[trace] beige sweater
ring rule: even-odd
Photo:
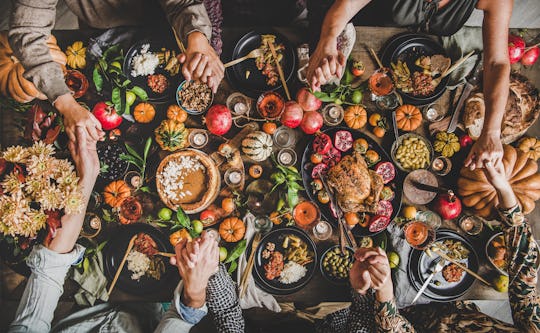
[[[46,42],[54,25],[57,0],[14,0],[14,4],[10,19],[9,41],[16,55],[25,68],[25,78],[33,82],[48,98],[53,103],[57,97],[70,92],[64,81],[63,73],[60,66],[52,60]],[[102,29],[127,25],[137,25],[144,21],[145,6],[151,5],[153,1],[147,0],[66,0],[68,7],[83,21],[92,27]],[[186,36],[193,31],[199,31],[205,34],[210,41],[211,35],[211,24],[201,0],[155,0],[155,4],[160,4],[169,21],[187,45]]]

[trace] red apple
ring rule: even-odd
[[[525,44],[524,40],[520,37],[515,35],[509,35],[508,40],[508,47],[510,62],[512,64],[516,63],[522,58],[525,48]]]
[[[296,96],[296,99],[304,111],[316,111],[320,109],[322,104],[322,101],[320,100],[306,88],[304,87],[299,90]]]
[[[210,132],[216,135],[223,135],[227,133],[230,129],[232,125],[232,118],[230,110],[224,105],[217,104],[211,107],[208,111],[205,117],[205,122],[207,127]]]
[[[295,128],[299,126],[302,121],[304,111],[300,105],[295,101],[289,101],[285,103],[285,107],[280,119],[282,124],[290,128]]]
[[[93,114],[100,123],[101,123],[103,130],[111,130],[118,127],[122,122],[122,116],[118,115],[113,105],[109,105],[104,102],[98,102],[94,107],[92,111]]]
[[[316,111],[310,111],[304,113],[302,121],[300,125],[301,130],[305,133],[308,134],[313,134],[317,132],[322,127],[323,123],[323,117]]]
[[[534,46],[525,51],[521,59],[521,63],[524,65],[529,66],[533,65],[537,60],[540,54],[540,47],[537,45]]]

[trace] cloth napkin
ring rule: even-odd
[[[400,262],[398,268],[394,270],[393,274],[394,286],[394,292],[398,308],[402,308],[411,305],[412,301],[417,294],[417,290],[411,285],[407,272],[409,257],[410,252],[412,249],[405,239],[401,228],[392,223],[387,229],[390,234],[390,238],[394,251],[398,253],[400,257]],[[431,303],[430,299],[422,295],[418,299],[415,304],[420,304]]]
[[[453,63],[455,62],[465,55],[472,51],[478,52],[483,50],[482,30],[481,28],[473,27],[464,27],[452,36],[442,37],[443,46]],[[478,59],[479,55],[475,54],[470,57],[450,75],[450,77],[447,88],[452,90],[465,83],[466,78],[473,69]]]
[[[271,295],[263,291],[255,285],[252,275],[248,276],[248,286],[245,295],[238,300],[242,309],[247,309],[255,307],[264,307],[275,312],[280,312],[281,308],[275,298]],[[256,232],[254,224],[255,217],[249,213],[244,218],[244,222],[246,226],[246,231],[245,238],[247,241],[247,247],[251,246],[250,241]],[[240,282],[242,274],[247,266],[247,261],[249,257],[245,256],[247,251],[243,251],[245,252],[239,257],[237,271],[236,270],[237,277],[237,281]]]
[[[80,288],[74,296],[76,303],[81,306],[93,306],[98,299],[104,302],[108,301],[107,286],[107,280],[103,272],[103,257],[101,252],[98,252],[89,259],[89,267],[83,272],[79,269],[73,269],[73,273],[72,279],[80,285]]]

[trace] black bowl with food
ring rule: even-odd
[[[352,267],[354,260],[354,251],[350,248],[347,247],[345,253],[342,253],[339,245],[335,245],[326,250],[322,256],[320,262],[320,268],[321,274],[330,282],[339,285],[343,285],[347,283],[349,279],[349,272]]]
[[[189,114],[194,115],[201,115],[212,105],[214,94],[207,84],[199,82],[193,81],[186,82],[184,79],[177,88],[176,97],[177,104]]]
[[[99,176],[102,180],[111,181],[122,179],[127,172],[130,164],[126,161],[120,158],[121,155],[128,153],[123,143],[107,141],[108,142],[98,142],[97,147],[97,152],[100,162],[100,171]]]

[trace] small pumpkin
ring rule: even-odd
[[[528,158],[526,154],[520,150],[508,145],[503,145],[504,150],[503,163],[506,176],[522,208],[525,215],[529,213],[535,208],[535,201],[540,199],[540,173],[538,173],[538,164],[534,161]],[[488,181],[482,169],[476,169],[472,171],[465,167],[460,170],[460,177],[458,180],[458,193],[462,198],[462,202],[465,206],[473,208],[476,214],[483,217],[491,217],[494,208],[498,206],[499,202],[496,190]]]
[[[173,233],[169,236],[169,239],[170,243],[173,247],[181,241],[182,239],[187,238],[188,242],[193,240],[187,229],[183,228],[185,229],[181,229]]]
[[[420,125],[422,121],[422,114],[419,108],[415,106],[407,104],[404,104],[396,109],[396,120],[398,128],[405,131],[413,131],[417,129]]]
[[[119,207],[125,199],[131,196],[131,190],[125,181],[121,180],[110,182],[104,189],[103,195],[105,203],[114,208]]]
[[[160,126],[155,129],[154,134],[155,132],[156,141],[160,146],[164,150],[171,151],[175,151],[187,147],[188,143],[188,136],[189,132],[187,128],[185,128],[184,124],[172,119],[166,119],[161,122]]]
[[[434,151],[441,153],[442,156],[450,158],[451,157],[460,150],[461,146],[460,147],[459,139],[456,134],[452,133],[448,133],[443,131],[437,133],[434,144]]]
[[[268,134],[264,132],[260,131],[254,131],[246,136],[242,141],[242,152],[247,156],[256,162],[260,162],[265,160],[271,155],[272,151],[273,144],[272,137]]]
[[[68,46],[65,53],[67,58],[67,65],[74,69],[84,69],[86,66],[86,48],[84,46],[82,41],[75,41],[72,45]]]
[[[166,115],[168,119],[176,120],[177,121],[181,123],[184,123],[187,119],[188,115],[186,111],[179,106],[177,105],[170,105],[167,109]]]
[[[134,119],[139,123],[149,123],[154,119],[155,115],[155,109],[153,105],[149,103],[145,102],[144,102],[137,104],[134,109],[133,114]]]
[[[31,101],[36,98],[43,100],[48,99],[45,95],[37,89],[33,83],[25,79],[23,75],[25,70],[14,54],[9,44],[7,30],[0,33],[0,94],[4,96],[9,96],[21,103],[26,103]],[[46,44],[53,61],[64,67],[66,63],[66,55],[61,51],[56,42],[56,38],[51,34]]]
[[[364,127],[367,121],[367,112],[365,108],[359,105],[352,105],[347,107],[344,114],[344,120],[347,126],[353,129],[360,129]]]
[[[223,239],[227,242],[235,242],[239,241],[244,237],[246,229],[243,221],[236,217],[229,217],[222,221],[219,228],[219,233],[222,239]]]
[[[540,157],[540,141],[538,138],[532,137],[523,137],[518,143],[518,148],[525,153],[527,157],[535,161],[537,161]]]

